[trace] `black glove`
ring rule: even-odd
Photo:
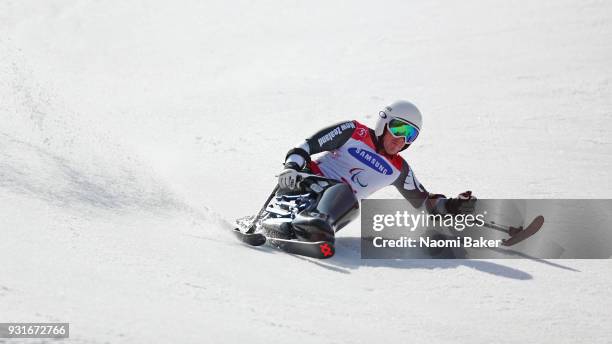
[[[467,191],[459,194],[457,198],[452,198],[447,201],[445,205],[447,212],[454,215],[459,214],[470,214],[474,212],[474,209],[477,198],[473,196],[471,191]]]

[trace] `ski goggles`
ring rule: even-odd
[[[389,121],[387,125],[388,131],[395,137],[404,137],[406,145],[412,143],[417,137],[419,133],[419,129],[411,124],[395,118]]]

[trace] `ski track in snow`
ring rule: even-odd
[[[10,1],[0,2],[0,228],[0,287],[0,321],[70,322],[73,343],[228,342],[266,343],[272,341],[367,343],[383,339],[395,342],[475,343],[610,342],[610,260],[360,260],[358,221],[339,232],[336,257],[321,261],[285,254],[269,247],[253,248],[237,243],[230,232],[232,219],[257,211],[273,184],[286,149],[326,124],[352,118],[370,125],[378,108],[394,98],[410,98],[423,108],[426,130],[405,155],[421,181],[432,190],[452,194],[470,188],[483,198],[610,198],[612,158],[609,135],[612,116],[612,26],[608,18],[612,8],[606,1],[545,1],[529,4],[471,1],[459,5],[393,1],[382,7],[372,3],[313,3],[239,2],[230,7],[221,2],[146,2]],[[399,196],[390,187],[376,194],[380,199]]]

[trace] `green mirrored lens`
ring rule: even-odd
[[[405,122],[393,119],[388,123],[388,128],[392,135],[399,137],[404,137],[406,142],[406,143],[410,143],[415,140],[418,135],[418,129],[411,125]]]

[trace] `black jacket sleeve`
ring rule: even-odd
[[[310,155],[333,150],[338,148],[345,144],[350,138],[356,128],[356,123],[353,121],[345,121],[333,125],[320,130],[308,138],[300,145],[289,150],[285,158],[285,166],[290,167],[295,169],[297,167],[302,168],[310,159]]]
[[[413,172],[407,163],[404,160],[403,162],[400,175],[397,179],[393,184],[398,190],[402,196],[406,199],[416,208],[421,207],[428,198],[429,194],[423,186],[416,178]]]
[[[344,121],[322,129],[310,137],[306,139],[310,154],[314,154],[339,148],[340,147],[347,142],[352,135],[356,127],[354,121]]]

